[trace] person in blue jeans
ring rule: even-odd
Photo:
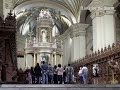
[[[84,84],[83,77],[82,67],[80,67],[80,69],[78,73],[80,82],[80,84]]]
[[[48,65],[48,71],[49,69],[48,74],[48,83],[51,84],[53,83],[53,66],[52,68],[51,64]]]
[[[42,66],[41,64],[42,77],[42,84],[48,84],[48,73],[49,69],[48,71],[48,66],[45,62],[44,60]]]
[[[67,84],[69,84],[73,83],[73,78],[74,72],[73,68],[69,63],[65,70],[66,72],[67,80]]]
[[[87,83],[88,79],[87,81],[88,75],[88,68],[85,66],[82,67],[83,78],[84,84],[88,84]]]

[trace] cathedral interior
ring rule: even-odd
[[[7,67],[11,66],[15,67],[19,69],[25,70],[35,66],[37,63],[41,63],[41,61],[45,61],[47,63],[52,65],[52,66],[60,64],[63,66],[67,65],[69,62],[73,66],[75,70],[79,70],[79,66],[87,65],[90,70],[93,64],[98,63],[101,67],[101,75],[100,79],[103,80],[107,77],[106,83],[110,79],[111,75],[106,65],[108,60],[112,57],[120,63],[120,6],[120,0],[1,0],[0,7],[0,40],[1,44],[0,53],[0,57],[1,67]],[[8,71],[12,70],[10,67]],[[5,53],[4,58],[2,55]],[[74,73],[77,74],[77,72]],[[4,42],[3,40],[4,37]]]

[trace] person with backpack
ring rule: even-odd
[[[65,70],[66,71],[67,83],[68,84],[74,83],[73,82],[73,78],[74,72],[73,68],[69,63]]]
[[[99,69],[98,64],[93,64],[93,69],[92,67],[93,73],[93,84],[98,84],[99,71]]]

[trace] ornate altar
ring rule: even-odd
[[[61,57],[62,59],[62,43],[57,41],[55,38],[55,37],[52,36],[52,31],[54,24],[52,23],[54,23],[51,15],[48,9],[42,9],[40,12],[39,17],[37,17],[37,25],[35,37],[31,37],[33,36],[33,31],[29,31],[28,36],[29,34],[29,38],[26,38],[26,42],[25,51],[26,54],[32,54],[33,58],[34,58],[33,62],[33,66],[37,65],[35,64],[37,63],[41,63],[41,61],[47,61],[45,62],[49,63],[53,65],[56,65],[57,64],[56,61],[57,63],[56,59],[56,57],[57,59],[56,54],[59,54]],[[26,61],[25,66],[28,67],[29,65],[27,64],[27,60],[24,61]],[[37,58],[38,56],[39,58],[39,59]]]
[[[11,82],[12,81],[12,77],[15,75],[17,67],[17,63],[16,48],[16,21],[15,16],[12,16],[11,11],[5,19],[4,21],[0,16],[0,71],[1,81],[7,82]]]

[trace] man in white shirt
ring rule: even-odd
[[[82,70],[83,74],[83,78],[84,84],[87,84],[88,72],[88,68],[85,66],[83,66]]]
[[[84,84],[83,77],[82,67],[80,67],[78,74],[79,75],[80,83],[80,84]]]

